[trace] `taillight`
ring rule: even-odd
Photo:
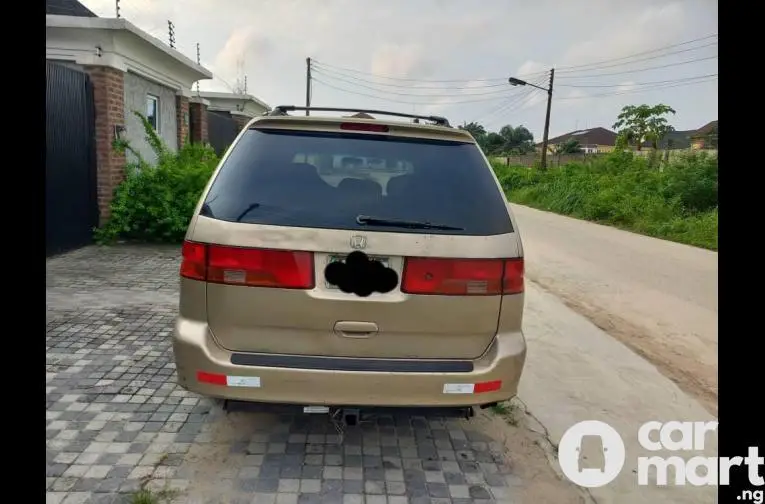
[[[489,295],[512,294],[523,292],[523,259],[456,259],[434,258],[406,258],[401,288],[402,292],[413,294],[452,295]]]
[[[382,132],[388,132],[389,130],[387,125],[376,124],[358,123],[343,123],[339,126],[341,130],[352,131],[359,131]]]
[[[206,245],[194,242],[184,241],[182,248],[182,261],[180,271],[181,276],[187,278],[204,281],[206,278]]]
[[[183,259],[181,267],[181,276],[192,279],[216,283],[248,286],[299,289],[311,289],[314,285],[313,255],[309,252],[247,248],[202,244],[191,242],[183,242]]]
[[[207,282],[264,287],[273,287],[299,289],[312,289],[314,285],[313,255],[309,252],[243,248],[223,246],[210,246],[208,252]]]
[[[524,262],[523,258],[518,258],[514,259],[509,259],[505,261],[503,279],[503,294],[514,294],[524,292]]]

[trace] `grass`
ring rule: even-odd
[[[492,412],[506,420],[509,425],[517,426],[519,422],[519,409],[516,404],[510,401],[498,403],[491,407]]]
[[[698,153],[674,157],[660,169],[651,165],[648,159],[627,153],[616,153],[587,163],[574,163],[544,171],[493,163],[494,168],[510,201],[536,208],[616,227],[646,235],[717,251],[718,241],[717,175],[718,171],[717,158]]]
[[[158,491],[154,491],[144,488],[132,494],[130,498],[129,504],[161,504],[170,503],[177,494],[177,491],[168,489],[163,489]]]
[[[129,504],[170,504],[173,499],[179,494],[178,490],[166,487],[159,490],[153,490],[147,487],[152,480],[151,476],[147,476],[143,480],[139,490],[130,495]],[[168,457],[168,453],[163,453],[154,465],[155,469],[165,461]]]

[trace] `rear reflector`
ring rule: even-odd
[[[475,383],[448,383],[444,385],[443,392],[445,394],[474,394],[498,391],[501,389],[502,384],[501,380],[496,380],[494,381]]]
[[[415,294],[448,295],[489,295],[514,294],[523,292],[523,259],[475,259],[407,258],[405,262],[401,290],[406,293]]]
[[[201,371],[197,373],[197,380],[202,383],[214,384],[215,385],[226,385],[227,381],[225,375],[209,373]]]
[[[197,374],[197,380],[201,383],[205,383],[215,385],[235,387],[244,387],[259,388],[261,385],[260,377],[246,376],[233,376],[199,371]]]
[[[353,123],[343,123],[339,126],[341,130],[352,131],[359,131],[382,132],[388,132],[389,130],[388,126],[379,124]]]
[[[216,283],[234,285],[296,289],[310,289],[314,287],[314,277],[313,254],[309,252],[247,248],[202,244],[190,242],[183,242],[183,259],[180,273],[182,277]]]

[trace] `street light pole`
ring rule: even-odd
[[[546,92],[548,97],[545,122],[543,138],[543,146],[541,162],[541,169],[546,169],[546,165],[548,142],[549,129],[554,77],[554,67],[550,72],[549,87],[546,88],[512,77],[508,79],[509,84],[516,86],[531,86]]]

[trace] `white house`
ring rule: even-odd
[[[234,115],[240,114],[249,118],[255,117],[264,114],[270,110],[270,106],[254,96],[247,94],[216,92],[203,91],[198,94],[209,103],[209,110],[215,111],[228,112]]]
[[[145,139],[144,127],[133,112],[137,111],[144,115],[171,149],[177,149],[187,141],[207,142],[207,102],[191,93],[192,85],[197,81],[212,78],[212,73],[176,50],[138,28],[127,20],[119,18],[100,18],[75,0],[46,0],[46,58],[50,64],[67,66],[83,73],[92,89],[92,100],[95,113],[95,138],[97,193],[100,218],[105,220],[109,215],[109,207],[115,188],[124,177],[127,158],[112,147],[115,139],[127,139],[142,156],[150,161],[155,157]]]
[[[96,87],[101,79],[107,87],[103,95],[107,102],[99,99],[100,92],[96,89],[96,114],[102,113],[118,134],[128,139],[136,150],[149,159],[153,153],[145,141],[143,127],[133,111],[137,111],[145,115],[169,147],[174,149],[181,145],[190,132],[189,104],[196,101],[205,106],[204,101],[194,97],[191,91],[192,85],[199,80],[212,78],[212,73],[169,46],[136,27],[126,19],[90,17],[75,15],[46,15],[46,59],[88,72]],[[109,110],[99,110],[105,106]],[[116,105],[120,111],[113,110]]]

